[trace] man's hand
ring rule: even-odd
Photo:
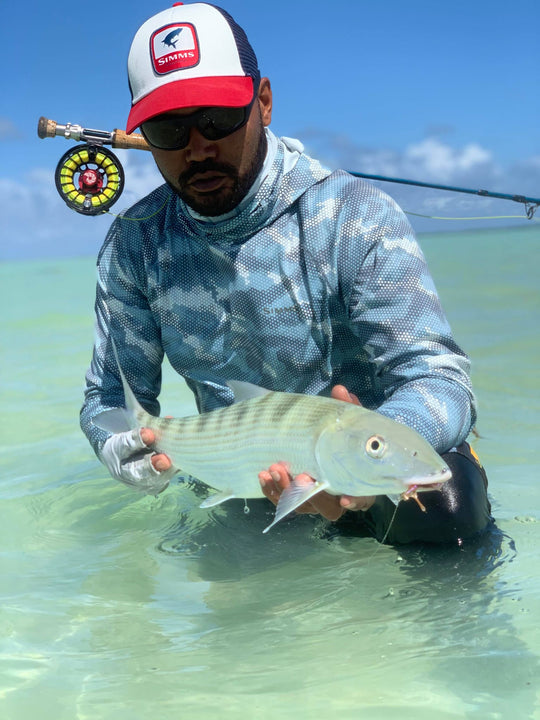
[[[163,454],[155,454],[152,447],[156,439],[153,431],[146,428],[116,434],[107,439],[101,451],[100,458],[114,478],[127,485],[146,494],[156,495],[165,490],[176,471],[168,457]]]
[[[319,514],[331,521],[338,520],[346,510],[359,510],[366,511],[372,506],[375,500],[375,496],[352,497],[347,495],[337,496],[322,491],[296,509],[297,513]],[[279,462],[274,464],[267,470],[261,472],[258,477],[264,495],[276,505],[283,490],[290,485],[292,479],[286,462]],[[360,405],[358,398],[352,394],[342,385],[335,385],[330,394],[333,398]],[[314,480],[308,475],[303,473],[295,477],[295,482],[308,484]]]

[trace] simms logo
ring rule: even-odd
[[[150,47],[153,66],[156,73],[165,74],[176,70],[194,67],[199,63],[199,47],[194,26],[188,23],[178,23],[165,26],[157,31],[151,36]]]

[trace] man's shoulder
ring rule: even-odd
[[[303,197],[303,202],[313,208],[320,207],[323,203],[328,209],[333,208],[333,216],[349,212],[354,214],[369,215],[374,213],[379,217],[389,212],[401,214],[401,210],[395,201],[382,190],[371,182],[362,178],[358,178],[345,170],[339,169],[333,171],[326,177],[309,187]]]
[[[315,192],[339,194],[345,196],[357,196],[376,199],[383,201],[390,200],[389,196],[371,182],[362,178],[357,177],[345,170],[337,168],[310,189]]]

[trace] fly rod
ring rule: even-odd
[[[150,147],[142,135],[135,133],[129,135],[120,129],[106,131],[84,128],[80,125],[68,123],[63,125],[44,117],[39,117],[37,134],[41,139],[59,136],[69,140],[84,143],[71,148],[60,160],[55,171],[55,181],[58,192],[67,205],[78,212],[89,215],[96,215],[107,211],[120,195],[124,184],[124,174],[122,166],[117,157],[103,146],[110,145],[114,148],[125,149],[135,149],[149,151]],[[403,184],[434,189],[514,201],[525,205],[527,218],[531,220],[540,204],[540,198],[533,198],[522,195],[501,193],[480,189],[473,189],[435,184],[406,179],[348,171],[353,176],[371,180]]]
[[[396,183],[447,191],[470,194],[486,197],[509,200],[526,205],[527,218],[531,219],[540,203],[540,198],[534,198],[521,195],[516,195],[494,192],[482,189],[473,189],[435,184],[412,180],[392,177],[368,174],[351,171],[347,171],[352,175],[358,177],[372,180]]]

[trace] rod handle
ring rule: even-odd
[[[71,139],[77,141],[96,142],[99,144],[111,144],[113,148],[128,149],[150,150],[149,145],[141,134],[134,133],[129,135],[120,129],[115,129],[112,132],[86,129],[78,125],[69,124],[65,125],[60,125],[55,121],[42,116],[39,118],[37,132],[39,137],[43,139],[48,137],[63,136],[67,139]]]
[[[112,148],[129,149],[136,149],[149,151],[150,147],[143,136],[137,133],[128,134],[120,129],[115,129],[113,132]]]

